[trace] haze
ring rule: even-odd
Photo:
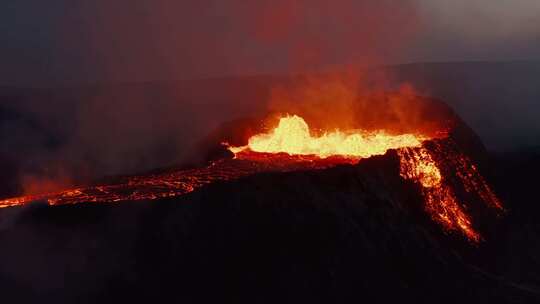
[[[357,64],[370,65],[430,61],[513,60],[540,59],[540,2],[535,0],[472,0],[454,0],[354,1],[350,0],[330,1],[321,0],[309,1],[268,1],[212,0],[198,1],[138,0],[134,1],[8,0],[2,3],[0,33],[0,85],[39,86],[70,83],[143,81],[270,73],[283,73],[306,68],[323,69],[336,65]]]

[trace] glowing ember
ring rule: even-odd
[[[288,172],[298,170],[313,170],[330,168],[340,164],[352,164],[357,162],[348,158],[318,159],[311,157],[283,157],[279,155],[267,155],[260,153],[243,153],[241,158],[233,159],[223,159],[216,161],[205,167],[159,174],[128,177],[113,184],[84,187],[53,193],[25,196],[0,200],[0,208],[14,207],[42,200],[50,205],[67,205],[90,202],[97,203],[108,203],[128,201],[151,200],[180,196],[192,192],[209,184],[221,181],[229,181],[263,172]]]
[[[231,147],[230,150],[235,153],[239,153],[248,149],[255,152],[274,153],[284,152],[293,155],[314,155],[324,158],[337,155],[364,158],[376,155],[384,155],[388,150],[406,147],[416,147],[421,145],[422,138],[412,134],[398,135],[389,135],[383,132],[370,133],[362,131],[356,131],[345,133],[338,130],[329,133],[325,133],[319,137],[312,136],[308,125],[302,118],[295,115],[281,118],[277,127],[269,133],[256,135],[249,139],[248,145],[243,147]]]

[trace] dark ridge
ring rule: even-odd
[[[466,256],[472,245],[459,236],[443,232],[423,211],[423,201],[415,184],[403,181],[399,174],[399,160],[396,153],[392,151],[385,155],[368,159],[354,166],[348,165],[323,170],[260,174],[235,181],[212,184],[199,191],[178,198],[151,202],[128,202],[117,205],[82,205],[53,207],[40,204],[3,210],[0,214],[0,243],[8,245],[0,253],[0,285],[4,299],[15,299],[19,302],[69,303],[173,301],[187,303],[229,302],[242,303],[261,303],[324,302],[351,303],[364,302],[477,303],[485,300],[496,303],[527,302],[539,299],[537,292],[514,284],[468,264]]]

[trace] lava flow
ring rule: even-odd
[[[75,204],[84,202],[105,203],[125,201],[150,200],[177,196],[189,193],[211,183],[233,180],[263,172],[287,172],[301,170],[325,169],[342,164],[355,165],[362,159],[377,155],[383,155],[392,149],[397,150],[400,160],[400,174],[402,178],[416,182],[421,189],[425,202],[425,209],[432,219],[443,226],[446,231],[459,231],[474,243],[481,239],[480,234],[473,228],[471,216],[467,212],[466,204],[459,200],[453,187],[442,168],[452,168],[465,191],[476,194],[490,207],[502,210],[502,206],[487,184],[469,159],[458,151],[454,151],[436,143],[437,139],[419,134],[392,135],[383,131],[371,132],[360,130],[326,132],[319,136],[312,135],[308,125],[300,116],[288,116],[280,119],[278,126],[269,132],[256,135],[250,138],[246,147],[227,147],[234,155],[233,159],[226,158],[218,160],[205,167],[201,168],[149,175],[127,177],[114,184],[90,186],[54,193],[7,199],[0,202],[0,208],[16,206],[36,201],[45,201],[51,205]],[[428,150],[424,144],[429,141],[436,147]]]

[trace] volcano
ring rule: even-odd
[[[179,170],[157,174],[128,177],[111,183],[77,188],[56,193],[27,196],[0,201],[0,207],[13,207],[44,199],[50,205],[67,205],[92,202],[97,203],[104,203],[159,199],[180,196],[202,188],[206,185],[222,181],[232,181],[266,172],[287,172],[317,170],[322,170],[344,165],[354,166],[366,159],[379,155],[398,154],[400,161],[400,175],[404,181],[411,180],[420,186],[425,202],[425,209],[433,220],[441,224],[446,231],[459,231],[474,243],[480,241],[481,235],[474,229],[471,217],[466,210],[471,208],[468,202],[481,202],[488,208],[503,210],[501,203],[480,174],[475,163],[463,152],[450,133],[457,124],[456,118],[437,127],[441,129],[404,134],[392,134],[385,130],[374,130],[323,131],[321,135],[317,136],[302,117],[288,115],[280,118],[277,126],[267,132],[253,135],[244,146],[234,147],[225,142],[221,144],[233,154],[233,158],[224,156],[211,162],[207,165],[187,170]]]
[[[2,219],[16,218],[0,234],[1,241],[10,247],[0,251],[1,283],[10,297],[31,302],[40,299],[58,302],[128,301],[133,302],[167,299],[191,302],[230,301],[251,303],[306,302],[410,301],[448,303],[488,300],[497,302],[528,301],[537,299],[534,293],[489,274],[463,260],[468,252],[490,240],[490,229],[504,213],[504,207],[481,172],[485,169],[485,151],[477,137],[452,111],[439,101],[418,97],[418,101],[437,122],[436,127],[422,128],[417,125],[405,130],[370,129],[314,130],[299,114],[280,115],[277,123],[262,127],[259,119],[228,123],[205,141],[206,163],[190,168],[173,168],[152,173],[119,178],[109,183],[100,183],[59,192],[0,200]]]

